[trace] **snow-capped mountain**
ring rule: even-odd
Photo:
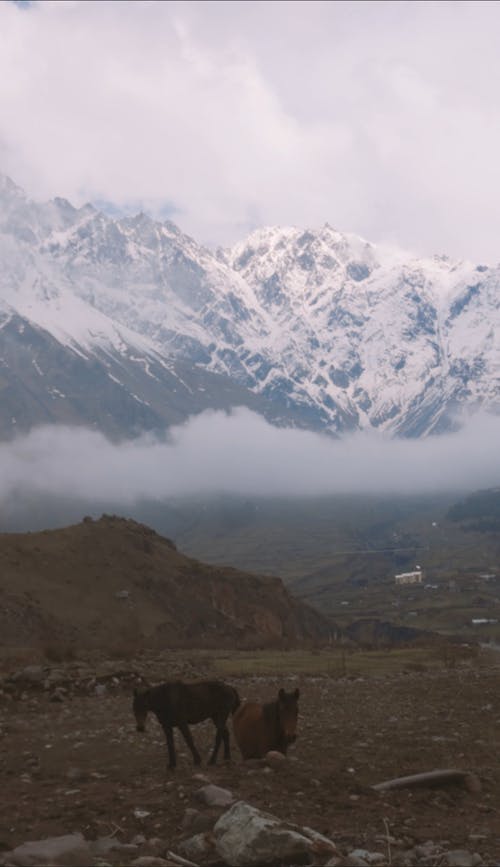
[[[357,428],[376,427],[412,437],[449,427],[456,410],[482,407],[495,412],[500,406],[500,269],[464,262],[453,262],[442,256],[418,260],[401,252],[377,248],[357,237],[339,233],[327,225],[315,232],[292,229],[262,229],[228,253],[228,262],[253,287],[259,299],[279,325],[280,341],[278,352],[289,379],[304,390],[315,405],[331,410],[333,420]],[[263,390],[268,394],[272,381]]]
[[[169,222],[159,223],[144,215],[114,220],[88,205],[77,209],[61,198],[42,205],[31,201],[6,177],[0,179],[0,378],[3,382],[0,424],[4,436],[17,424],[23,429],[43,420],[91,423],[116,436],[167,425],[203,408],[246,404],[278,423],[338,432],[373,427],[404,435],[417,436],[448,428],[457,409],[500,410],[500,269],[437,257],[419,260],[401,252],[378,248],[353,235],[341,234],[327,225],[316,231],[282,228],[262,228],[230,250],[209,251]]]

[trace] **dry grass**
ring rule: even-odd
[[[214,671],[222,677],[241,676],[282,676],[303,675],[339,678],[344,677],[367,677],[404,672],[420,672],[435,669],[455,667],[466,664],[478,664],[480,657],[479,648],[456,648],[451,646],[446,648],[430,646],[390,650],[350,650],[341,649],[317,651],[294,650],[290,651],[261,651],[249,653],[215,654],[213,658]]]

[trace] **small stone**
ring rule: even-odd
[[[120,841],[113,837],[107,836],[105,837],[99,838],[91,842],[90,846],[93,854],[97,856],[102,855],[107,855],[109,851],[115,850],[121,846]]]
[[[183,819],[182,826],[183,829],[192,833],[193,835],[199,833],[207,831],[212,829],[217,818],[218,817],[189,807],[185,812]]]
[[[345,864],[349,867],[368,867],[368,862],[361,857],[353,853],[350,853],[345,860]]]
[[[235,799],[232,793],[228,790],[212,784],[209,784],[197,790],[194,794],[195,798],[210,807],[227,807],[233,804]]]
[[[214,850],[215,842],[213,834],[210,832],[196,834],[196,835],[181,842],[178,847],[183,856],[195,862],[199,859],[203,859]]]
[[[55,865],[61,864],[67,867],[79,865],[86,867],[91,860],[91,853],[90,846],[81,833],[76,833],[42,840],[27,842],[17,847],[12,851],[5,854],[6,863],[20,867],[33,867],[46,864]]]
[[[131,862],[131,867],[171,867],[172,861],[162,858],[158,856],[147,856],[141,856]]]
[[[442,848],[433,841],[428,841],[423,844],[417,845],[414,850],[418,858],[424,858],[432,856],[439,853]]]
[[[443,855],[441,863],[447,867],[479,867],[484,863],[480,855],[476,853],[471,853],[466,850],[450,850]]]
[[[209,784],[210,782],[210,778],[206,775],[202,773],[196,773],[192,775],[192,779],[198,782],[205,784]]]
[[[267,752],[265,756],[265,760],[270,768],[276,770],[284,768],[288,764],[287,758],[284,754],[278,751],[271,750]]]
[[[387,860],[384,854],[377,852],[372,852],[368,850],[359,848],[354,850],[349,853],[349,858],[354,859],[359,859],[365,864],[370,865],[374,865],[379,864]]]
[[[155,855],[159,855],[166,851],[167,845],[165,840],[159,837],[151,837],[147,842],[147,846],[149,853]]]
[[[45,678],[45,673],[43,667],[39,665],[29,665],[20,671],[15,673],[12,680],[36,684],[41,683]]]

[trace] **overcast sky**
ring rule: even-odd
[[[0,168],[36,198],[64,195],[76,203],[97,199],[133,209],[142,207],[172,218],[197,239],[212,244],[229,244],[260,224],[280,224],[316,227],[327,221],[336,228],[429,254],[436,252],[492,263],[499,262],[500,160],[500,3],[496,2],[279,2],[229,2],[67,1],[28,3],[0,2]]]

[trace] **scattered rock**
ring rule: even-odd
[[[120,841],[114,837],[108,836],[106,837],[99,838],[91,843],[90,845],[92,852],[96,855],[106,855],[112,851],[128,852],[134,854],[139,850],[137,844],[131,843],[127,844]]]
[[[466,850],[452,850],[443,854],[441,864],[447,867],[480,867],[484,862],[480,855],[476,853],[471,853]]]
[[[234,803],[235,799],[232,793],[228,790],[213,784],[209,784],[202,787],[195,792],[194,797],[199,801],[210,807],[218,807],[222,808],[227,807]]]
[[[183,829],[192,833],[192,834],[196,834],[207,831],[212,829],[218,817],[218,813],[207,813],[206,811],[202,812],[196,809],[188,808],[185,812],[182,823]]]
[[[427,858],[436,855],[441,851],[441,847],[433,841],[429,840],[422,844],[415,846],[414,850],[415,854],[418,858]]]
[[[287,758],[284,754],[278,751],[268,751],[265,756],[265,760],[268,766],[274,770],[278,770],[282,769],[287,766],[288,763]]]
[[[158,856],[141,856],[131,862],[131,867],[170,867],[173,862]]]
[[[212,832],[203,832],[196,835],[180,843],[178,848],[183,855],[190,860],[197,861],[205,858],[213,852],[215,847],[215,840]]]
[[[147,842],[147,847],[150,854],[159,855],[166,850],[167,846],[166,841],[159,837],[151,837]]]
[[[335,845],[327,838],[315,833],[313,839],[308,830],[287,823],[272,814],[266,813],[240,800],[219,818],[214,827],[214,832],[217,852],[224,861],[234,867],[250,867],[254,865],[262,866],[278,862],[282,864],[299,863],[310,860],[321,838],[326,853],[333,856],[337,851]]]
[[[15,682],[20,682],[30,684],[40,684],[45,678],[45,669],[40,665],[29,665],[24,668],[16,672],[11,676],[11,680]]]
[[[356,855],[354,850],[353,853],[349,854],[343,863],[348,867],[368,867],[368,862],[363,858],[359,855]]]
[[[349,858],[355,861],[360,859],[363,864],[372,865],[381,864],[387,860],[385,855],[379,852],[372,852],[366,849],[358,848],[349,853]]]
[[[16,867],[38,867],[38,865],[64,865],[64,867],[86,867],[91,861],[91,853],[90,846],[81,833],[76,833],[42,840],[27,842],[19,846],[5,855],[5,862]]]

